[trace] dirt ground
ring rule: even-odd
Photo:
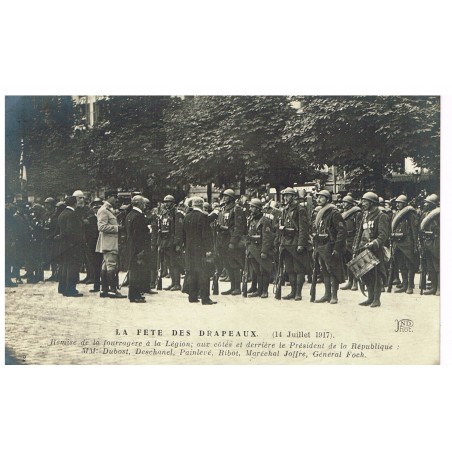
[[[162,291],[155,295],[147,295],[147,302],[139,304],[131,303],[126,299],[101,299],[98,293],[89,293],[90,286],[79,284],[78,289],[85,295],[80,298],[67,298],[57,294],[57,282],[34,283],[5,289],[5,341],[8,363],[33,364],[405,364],[439,364],[439,296],[420,296],[418,288],[413,295],[382,293],[380,309],[358,306],[364,298],[360,292],[339,291],[339,303],[335,305],[309,303],[310,284],[304,284],[301,301],[276,301],[272,294],[266,299],[237,296],[211,296],[218,303],[212,306],[190,303],[184,293]],[[323,294],[323,284],[317,284],[318,298]],[[230,284],[221,282],[220,291],[228,289]],[[169,279],[163,279],[163,287],[169,285]],[[283,290],[283,295],[290,291],[287,285]],[[121,290],[127,295],[127,287]]]

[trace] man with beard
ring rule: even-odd
[[[268,290],[272,269],[272,262],[274,237],[272,220],[263,214],[263,204],[258,198],[253,198],[250,202],[250,219],[248,227],[247,244],[248,261],[251,269],[256,276],[257,282],[256,291],[248,294],[248,297],[253,297],[268,298]]]
[[[282,191],[283,200],[285,205],[280,219],[279,236],[280,255],[290,282],[291,292],[282,298],[286,300],[294,299],[297,301],[302,299],[301,293],[305,278],[305,274],[311,274],[311,263],[309,255],[309,221],[306,208],[300,205],[298,201],[298,194],[293,188],[289,187]]]
[[[149,289],[149,282],[147,276],[147,271],[145,268],[145,257],[147,244],[146,239],[149,234],[149,230],[144,212],[145,207],[145,200],[141,195],[137,195],[132,198],[132,209],[126,218],[127,236],[128,269],[129,275],[129,287],[128,298],[131,303],[145,303],[146,301],[143,295],[145,291]]]
[[[353,258],[353,244],[358,229],[359,229],[362,218],[361,209],[355,205],[355,202],[351,196],[348,195],[343,198],[342,202],[345,210],[342,212],[342,216],[345,222],[347,234],[346,242],[345,261],[347,263]],[[358,290],[357,281],[350,270],[348,270],[348,281],[346,285],[341,287],[341,290],[349,290],[356,291]]]
[[[377,258],[380,261],[378,265],[363,276],[362,279],[368,290],[368,299],[360,303],[361,306],[379,307],[381,305],[380,298],[382,290],[382,281],[386,280],[386,275],[384,263],[384,245],[388,238],[389,232],[389,217],[378,208],[379,204],[379,198],[374,192],[368,192],[363,195],[361,203],[363,212],[363,217],[360,228],[358,229],[353,246],[354,253],[357,254],[368,248]]]
[[[231,284],[231,288],[221,293],[223,295],[231,295],[236,296],[241,294],[240,285],[240,271],[244,266],[244,237],[246,226],[246,220],[244,212],[242,208],[236,204],[235,192],[231,189],[226,189],[222,195],[223,208],[218,218],[219,228],[219,250],[226,250],[226,258],[224,264],[229,276]]]
[[[392,220],[391,229],[391,239],[393,243],[394,256],[396,268],[399,270],[402,276],[402,284],[401,288],[395,290],[394,293],[400,293],[404,292],[408,294],[413,294],[414,284],[414,279],[417,263],[418,227],[418,220],[416,211],[413,207],[408,205],[407,197],[401,194],[396,200],[396,205],[397,211]]]
[[[431,288],[423,292],[424,295],[440,295],[440,216],[439,199],[436,194],[428,195],[423,204],[420,227],[420,242],[427,268],[423,270],[429,273],[431,281]]]
[[[209,293],[210,289],[210,275],[208,270],[207,259],[213,260],[213,246],[211,228],[210,229],[208,214],[202,210],[203,206],[203,199],[199,197],[192,197],[191,204],[192,209],[187,213],[184,219],[183,230],[183,242],[185,246],[185,263],[186,269],[189,274],[188,293],[189,302],[193,303],[199,302],[198,295],[201,295],[201,301],[203,305],[212,305],[217,303],[210,299]]]
[[[117,203],[118,198],[118,194],[117,190],[105,190],[105,203],[97,210],[97,225],[99,233],[95,252],[103,254],[103,258],[101,272],[101,287],[100,298],[125,298],[125,295],[120,293],[117,286],[118,276],[118,262],[119,228],[114,209]]]
[[[59,278],[58,292],[67,297],[80,297],[84,295],[76,290],[76,285],[79,279],[79,272],[83,256],[84,246],[83,225],[82,221],[75,211],[77,200],[75,196],[70,196],[65,201],[66,207],[61,213],[58,218],[59,240],[60,246],[59,250],[61,267],[61,272]]]
[[[335,206],[331,202],[331,193],[326,190],[321,190],[317,196],[317,202],[321,207],[314,221],[314,260],[318,260],[325,287],[325,294],[319,299],[314,302],[319,303],[327,302],[334,304],[338,303],[338,299],[337,292],[339,283],[345,282],[345,272],[343,260],[343,254],[345,250],[346,242],[346,232],[345,223],[341,215]]]

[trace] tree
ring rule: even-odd
[[[197,97],[173,98],[166,111],[165,120],[167,142],[165,147],[168,158],[172,164],[171,176],[185,182],[197,184],[208,184],[213,182],[218,186],[241,184],[242,190],[245,184],[255,187],[267,182],[274,186],[287,185],[295,181],[309,180],[312,175],[310,166],[302,154],[293,152],[289,144],[283,141],[283,133],[286,122],[290,117],[292,109],[286,97],[277,96],[198,96]]]
[[[381,185],[384,176],[395,170],[401,170],[405,157],[412,157],[417,164],[439,174],[439,156],[440,116],[439,97],[375,96],[321,97],[320,96],[293,98],[301,103],[301,107],[297,114],[293,114],[287,124],[284,136],[286,141],[293,146],[303,150],[309,160],[318,165],[337,165],[347,171],[357,170],[368,179],[367,184]]]

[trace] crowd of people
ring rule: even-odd
[[[419,273],[419,288],[422,295],[440,295],[440,234],[439,197],[434,194],[419,196],[414,204],[403,194],[388,202],[370,191],[355,199],[351,192],[342,198],[324,190],[301,194],[290,186],[281,192],[282,202],[236,195],[232,189],[223,190],[217,202],[211,205],[200,197],[191,197],[177,204],[173,195],[167,195],[156,208],[140,193],[132,194],[126,202],[120,202],[117,190],[105,190],[104,199],[94,198],[89,203],[81,189],[59,202],[49,196],[43,203],[7,202],[5,218],[5,287],[15,287],[26,279],[28,284],[44,281],[44,270],[51,272],[46,281],[58,282],[58,293],[66,297],[81,297],[80,284],[93,285],[89,290],[103,298],[127,298],[134,303],[146,303],[146,295],[157,295],[160,290],[181,291],[187,294],[189,302],[214,305],[211,294],[218,295],[218,280],[229,282],[231,286],[220,295],[268,298],[271,282],[276,299],[301,301],[303,284],[311,284],[310,302],[338,304],[338,290],[362,291],[366,298],[360,305],[374,307],[381,306],[381,293],[385,291],[399,293],[413,294],[415,275]],[[320,297],[315,296],[317,284],[324,284],[324,294]],[[281,287],[289,284],[291,290],[281,297]],[[163,289],[162,280],[166,275],[172,282]],[[125,279],[119,280],[119,271],[126,272]],[[86,278],[80,282],[81,270],[86,271]],[[121,292],[122,287],[128,287],[128,296]]]

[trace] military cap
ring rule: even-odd
[[[257,198],[252,198],[250,202],[250,206],[252,206],[256,207],[262,210],[263,204],[261,200]]]
[[[362,197],[361,199],[364,199],[374,203],[374,204],[378,205],[380,201],[379,202],[379,197],[373,192],[366,192]]]
[[[284,196],[285,195],[292,195],[297,196],[298,194],[292,187],[288,187],[283,190],[282,190],[281,194]]]
[[[98,205],[102,205],[103,203],[102,199],[98,197],[94,198],[92,202],[90,204],[91,207]]]
[[[332,196],[331,193],[327,190],[322,190],[318,192],[317,196],[323,196],[331,200]]]
[[[427,196],[425,200],[424,201],[426,202],[434,205],[437,206],[439,205],[439,199],[437,195],[436,194],[432,194],[428,196]]]
[[[227,196],[234,199],[236,198],[236,196],[233,190],[231,189],[226,189],[222,194],[223,196]]]
[[[355,202],[351,195],[346,195],[342,200],[342,202],[348,203],[350,204],[354,204]]]
[[[49,197],[45,199],[44,204],[55,204],[55,199],[51,197]]]
[[[408,204],[408,201],[406,196],[405,195],[401,195],[396,198],[396,203],[398,202],[406,204]]]
[[[175,198],[171,195],[166,195],[164,198],[163,202],[173,202],[173,203],[175,202]]]

